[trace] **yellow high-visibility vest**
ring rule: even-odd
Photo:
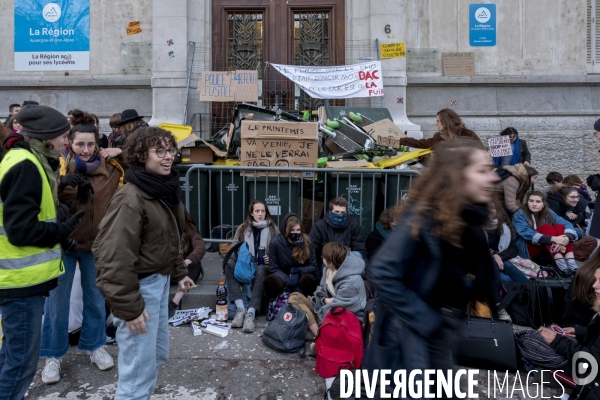
[[[65,272],[62,263],[62,252],[60,244],[47,248],[32,246],[15,246],[10,243],[4,228],[3,218],[4,212],[2,202],[0,198],[0,289],[22,288],[36,285],[53,279]],[[10,149],[0,164],[0,183],[11,168],[21,162],[30,161],[36,166],[42,179],[42,196],[38,221],[45,222],[56,222],[56,208],[49,182],[43,167],[34,155],[26,149]]]

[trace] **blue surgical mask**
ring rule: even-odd
[[[329,216],[334,226],[339,227],[343,227],[346,223],[347,217],[347,213],[336,214],[332,212],[334,211],[329,211]]]

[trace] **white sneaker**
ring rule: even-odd
[[[114,365],[114,361],[112,357],[106,351],[103,346],[89,354],[92,363],[97,365],[99,369],[103,371],[112,368]]]
[[[53,358],[47,358],[45,364],[44,368],[42,372],[42,381],[47,384],[53,384],[57,383],[60,379],[61,359]]]

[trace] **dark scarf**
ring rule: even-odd
[[[148,171],[143,164],[133,164],[125,173],[125,177],[128,182],[132,183],[148,194],[157,199],[164,201],[169,208],[174,209],[180,204],[181,189],[179,179],[179,174],[176,170],[172,169],[170,174],[166,176],[162,176]]]
[[[473,205],[466,205],[462,212],[461,216],[467,225],[464,231],[461,242],[475,275],[474,292],[475,299],[481,301],[487,301],[492,309],[492,313],[496,315],[497,311],[495,307],[498,300],[496,291],[499,291],[499,284],[496,280],[493,262],[489,250],[489,246],[484,227],[487,223],[489,219],[489,211],[486,204],[477,204]]]

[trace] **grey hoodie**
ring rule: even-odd
[[[336,292],[335,297],[333,297],[327,288],[326,277],[326,266],[323,270],[323,274],[321,281],[314,294],[310,299],[313,310],[319,316],[317,317],[320,324],[329,310],[339,307],[346,309],[354,313],[357,317],[362,318],[362,313],[367,301],[364,283],[363,279],[361,275],[365,267],[365,263],[361,258],[349,253],[333,279],[333,284]],[[331,297],[335,299],[331,303],[325,304],[324,300]]]

